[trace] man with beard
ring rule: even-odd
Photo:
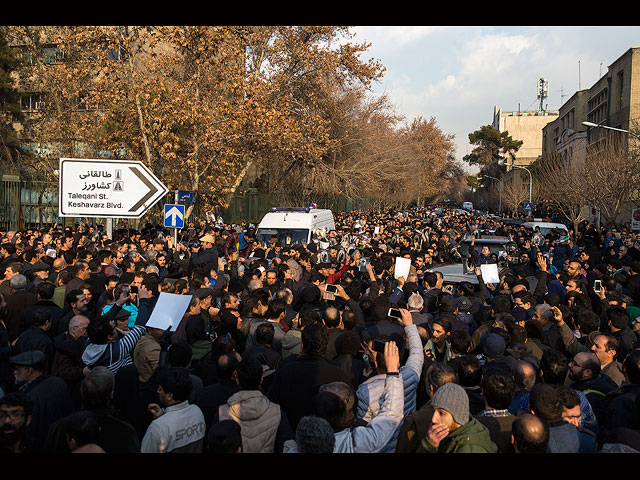
[[[31,421],[31,415],[33,404],[27,395],[21,392],[14,392],[5,396],[0,399],[0,453],[27,453],[30,451],[26,442],[26,430]]]
[[[617,389],[617,385],[609,376],[602,373],[600,361],[595,353],[589,352],[578,352],[569,363],[568,379],[573,383],[570,384],[571,388],[578,390],[584,393],[592,407],[598,423],[601,424],[604,419],[604,410],[606,403],[606,395],[610,392]]]
[[[49,427],[57,420],[72,413],[73,405],[66,383],[58,377],[49,375],[44,372],[46,361],[44,353],[36,350],[25,352],[10,358],[18,391],[27,394],[33,404],[32,418],[27,428],[26,434],[27,442],[34,452],[42,452]]]

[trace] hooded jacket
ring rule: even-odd
[[[241,426],[243,453],[274,453],[276,449],[276,440],[283,435],[290,438],[285,438],[283,452],[286,453],[290,448],[295,447],[295,443],[292,432],[285,417],[281,411],[280,406],[272,402],[259,390],[241,390],[229,398],[226,404],[219,407],[219,420],[233,420]]]
[[[497,453],[497,446],[491,439],[488,429],[483,425],[474,417],[470,417],[470,421],[450,433],[446,438],[442,440],[437,448],[428,443],[426,438],[422,439],[416,453]]]

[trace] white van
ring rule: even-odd
[[[277,238],[283,246],[303,243],[310,244],[315,229],[324,228],[327,232],[335,229],[335,224],[332,212],[328,209],[318,209],[311,207],[273,207],[263,218],[257,227],[256,234],[257,240],[263,244],[267,244],[271,238]]]
[[[473,211],[473,203],[471,202],[464,202],[462,206],[463,209],[469,211]]]
[[[563,230],[565,236],[569,234],[566,225],[560,223],[556,223],[540,221],[533,221],[531,222],[526,222],[522,224],[525,228],[530,228],[535,231],[535,227],[540,227],[540,233],[545,236],[551,231],[555,229]]]

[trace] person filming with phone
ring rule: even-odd
[[[397,370],[403,383],[404,393],[404,402],[403,419],[409,414],[416,410],[416,394],[424,360],[424,355],[422,349],[422,343],[417,328],[413,323],[411,313],[407,310],[390,307],[387,311],[387,317],[391,318],[404,328],[404,337],[399,341],[405,343],[405,337],[409,347],[409,354],[406,363]],[[381,336],[377,338],[371,338],[368,342],[368,352],[376,374],[361,384],[358,388],[356,394],[358,401],[357,416],[364,421],[368,422],[377,416],[381,407],[381,398],[384,391],[387,374],[392,371],[385,361],[384,348],[388,340]],[[381,451],[386,452],[394,452],[401,423],[396,428],[392,436]],[[396,315],[400,317],[392,317]]]

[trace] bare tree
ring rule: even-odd
[[[584,184],[581,190],[586,204],[592,205],[598,208],[603,219],[608,225],[615,225],[617,217],[621,211],[624,203],[637,197],[638,186],[640,179],[640,158],[638,158],[638,147],[636,142],[628,143],[617,135],[606,133],[596,142],[592,142],[587,152],[584,171],[581,176]]]
[[[523,182],[522,176],[521,172],[515,172],[510,175],[505,175],[503,186],[503,205],[514,214],[518,212],[519,207],[523,207],[524,202],[528,200],[529,196],[529,188]]]
[[[586,203],[588,187],[587,177],[589,173],[584,162],[575,162],[567,161],[564,157],[557,155],[541,164],[536,173],[536,183],[543,198],[554,201],[561,214],[573,223],[574,240],[578,228],[578,224],[587,217],[583,214]]]

